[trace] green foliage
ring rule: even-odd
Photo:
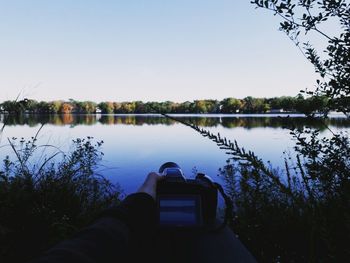
[[[46,113],[59,113],[62,103],[62,101],[53,101],[47,104],[49,104],[49,112]]]
[[[327,116],[329,109],[328,104],[329,106],[329,99],[325,96],[313,96],[306,99],[300,94],[299,94],[295,103],[295,109],[299,112],[303,113],[308,116],[314,116],[316,112],[323,114],[325,116]]]
[[[37,155],[44,149],[37,145],[36,137],[28,141],[14,138],[9,141],[16,157],[15,162],[8,157],[3,161],[3,167],[0,172],[0,262],[23,262],[43,251],[59,241],[68,237],[90,222],[105,208],[110,205],[118,202],[120,193],[119,188],[95,172],[103,153],[99,150],[103,142],[94,143],[90,136],[85,139],[74,139],[71,150],[67,155],[59,151],[38,163]],[[64,155],[60,159],[59,155]]]
[[[114,104],[111,102],[102,102],[97,105],[97,107],[103,112],[101,113],[108,114],[113,114],[114,112]]]
[[[282,19],[280,27],[300,49],[306,58],[310,61],[321,78],[316,81],[317,90],[308,93],[314,96],[326,96],[329,100],[329,104],[331,108],[348,114],[350,110],[349,98],[350,82],[350,3],[345,0],[329,0],[325,1],[307,0],[255,0],[250,2],[257,6],[271,11]],[[327,42],[325,50],[318,50],[307,40],[302,40],[309,32],[313,32],[315,36],[320,36],[319,40],[323,40]],[[331,32],[325,30],[330,22],[339,25],[338,30]]]
[[[90,101],[85,101],[81,102],[73,100],[67,102],[63,101],[41,102],[26,99],[18,102],[14,101],[6,101],[0,104],[0,110],[13,114],[18,115],[22,113],[55,113],[69,114],[73,113],[84,114],[96,113],[98,109],[105,114],[125,114],[166,113],[180,113],[184,114],[189,113],[206,114],[225,113],[223,114],[242,113],[265,113],[274,110],[280,110],[286,112],[299,112],[308,114],[323,113],[327,113],[330,109],[328,101],[325,96],[321,96],[305,98],[301,94],[296,97],[264,98],[254,98],[250,96],[243,99],[231,98],[226,98],[221,101],[213,100],[196,100],[192,102],[187,101],[182,103],[176,103],[171,101],[159,102],[144,102],[140,101],[126,102],[102,102],[98,104]],[[338,100],[338,103],[344,104],[343,101]]]
[[[292,111],[296,110],[296,102],[298,98],[298,97],[296,98],[288,96],[284,96],[280,97],[277,97],[270,99],[268,103],[272,109],[283,109],[286,111]]]
[[[222,100],[220,104],[221,104],[221,112],[224,113],[238,113],[242,106],[242,102],[240,100],[233,98],[227,98],[223,100]]]
[[[70,101],[74,108],[74,112],[76,113],[91,114],[96,112],[97,104],[91,101],[85,101],[81,102],[72,100]]]
[[[249,96],[243,99],[243,107],[242,111],[245,113],[260,113],[265,112],[266,107],[265,106],[265,99],[259,98],[254,98],[250,96]]]
[[[4,111],[5,111],[11,114],[18,115],[22,113],[26,110],[30,108],[28,107],[27,109],[27,107],[29,100],[25,99],[24,100],[18,101],[17,100],[13,101],[6,101],[1,104],[0,103],[0,108]],[[29,103],[29,107],[30,105],[32,103]]]

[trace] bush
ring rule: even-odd
[[[0,172],[0,262],[22,262],[40,253],[59,241],[68,237],[93,220],[99,212],[108,206],[119,201],[120,193],[119,187],[112,184],[106,179],[94,172],[103,154],[100,149],[103,142],[94,143],[91,137],[73,140],[71,151],[67,154],[58,151],[40,164],[31,165],[30,159],[37,153],[42,151],[42,147],[36,145],[36,137],[28,141],[15,139],[8,140],[17,158],[13,162],[9,157],[5,158],[3,167]],[[57,161],[61,153],[64,157]]]
[[[285,156],[285,169],[273,168],[270,163],[266,164],[251,151],[247,151],[238,144],[195,125],[174,117],[165,115],[192,128],[203,136],[213,141],[231,157],[227,161],[227,165],[218,170],[226,182],[226,190],[233,203],[233,217],[230,221],[230,226],[248,248],[260,262],[346,262],[350,255],[350,250],[345,240],[349,240],[350,232],[350,142],[347,133],[334,134],[329,138],[320,138],[318,130],[308,128],[300,129],[291,129],[291,135],[296,141],[296,159]],[[292,122],[288,116],[285,121]]]
[[[273,169],[266,166],[252,153],[234,153],[235,157],[229,160],[227,164],[220,172],[225,179],[228,192],[234,204],[234,218],[231,226],[260,262],[345,262],[350,254],[350,250],[346,241],[350,235],[350,146],[349,138],[343,134],[338,134],[328,139],[324,138],[320,139],[318,131],[308,129],[291,131],[297,142],[295,149],[297,153],[294,164],[291,159],[285,158],[285,170]]]

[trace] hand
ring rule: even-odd
[[[163,179],[165,177],[155,172],[150,172],[152,173],[149,173],[144,182],[138,190],[137,192],[141,192],[146,193],[152,196],[155,201],[156,197],[156,192],[157,182]]]

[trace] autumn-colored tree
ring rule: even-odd
[[[134,113],[135,111],[135,102],[123,102],[121,105],[121,111],[124,113]]]
[[[62,114],[71,114],[74,108],[72,104],[70,103],[64,102],[61,106],[60,110],[58,111]]]
[[[121,103],[117,102],[113,102],[114,113],[122,113],[121,110],[122,106]]]

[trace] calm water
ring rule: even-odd
[[[23,137],[28,139],[36,134],[41,125],[45,124],[39,135],[39,144],[49,144],[54,145],[65,151],[69,150],[69,146],[72,139],[90,136],[105,142],[102,149],[105,155],[99,172],[121,185],[125,193],[134,192],[142,182],[146,174],[151,171],[157,171],[160,165],[167,161],[177,162],[182,167],[186,177],[192,177],[194,169],[207,174],[219,182],[218,169],[224,166],[228,157],[223,150],[219,149],[216,144],[203,137],[190,128],[161,116],[157,115],[75,115],[25,116],[19,119],[13,119],[0,114],[0,121],[1,127],[6,119],[6,126],[1,134],[0,149],[0,157],[1,161],[6,155],[12,155],[11,149],[8,145],[7,138],[15,137],[19,138]],[[310,126],[320,129],[322,134],[327,136],[329,132],[320,121],[311,122],[299,115],[293,115],[289,121],[284,121],[276,115],[240,115],[236,116],[220,115],[193,115],[191,116],[176,116],[183,119],[225,136],[231,140],[236,139],[241,146],[253,150],[265,161],[269,160],[276,166],[283,167],[283,152],[286,151],[293,155],[293,148],[294,144],[288,130],[282,127],[294,125],[298,127]],[[327,120],[327,124],[332,130],[350,132],[350,120],[338,117],[333,117]],[[46,149],[44,155],[50,155],[50,149]]]

